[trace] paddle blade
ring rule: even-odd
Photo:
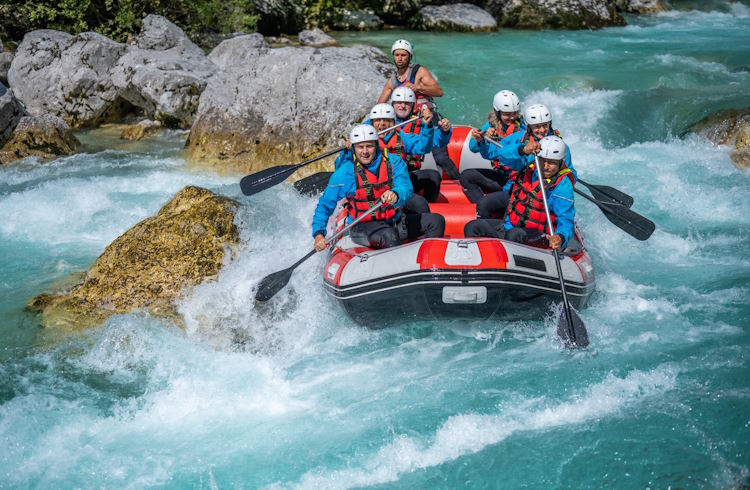
[[[638,240],[644,241],[648,239],[655,230],[655,224],[650,220],[624,206],[615,204],[605,204],[597,203],[597,204],[608,220]]]
[[[323,192],[327,186],[330,178],[333,172],[319,172],[303,178],[294,183],[294,188],[300,193],[307,196],[316,196]]]
[[[257,193],[274,186],[286,180],[298,167],[298,165],[286,165],[284,166],[277,166],[265,169],[260,171],[246,176],[241,179],[240,184],[241,190],[244,194],[249,196]]]
[[[595,198],[606,203],[612,203],[622,205],[629,208],[633,205],[634,201],[633,197],[622,192],[612,187],[608,186],[588,184],[585,184]]]
[[[571,306],[568,310],[570,314],[570,323],[568,320],[564,305],[557,323],[557,334],[563,344],[566,348],[584,348],[588,346],[589,342],[587,330],[583,321],[576,310]]]
[[[292,268],[288,268],[283,270],[275,272],[263,278],[260,283],[254,299],[260,302],[265,302],[269,300],[279,292],[289,281],[294,269]]]

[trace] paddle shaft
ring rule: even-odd
[[[655,228],[654,223],[623,205],[619,205],[615,203],[606,203],[598,200],[577,189],[573,189],[576,193],[598,206],[600,210],[613,224],[635,238],[642,241],[647,240],[651,235]]]
[[[570,306],[564,282],[558,250],[553,248],[553,253],[555,260],[558,276],[563,298],[563,306],[568,328],[569,339],[575,344],[576,338]],[[544,184],[544,180],[538,156],[535,155],[536,168],[538,176],[540,189],[542,196],[547,223],[550,231],[550,235],[554,235],[555,231],[553,225],[546,196],[546,192]]]

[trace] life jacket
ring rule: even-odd
[[[351,218],[355,219],[375,205],[378,199],[387,191],[393,189],[393,169],[388,157],[388,149],[382,149],[382,157],[377,176],[365,167],[354,158],[354,169],[356,188],[354,196],[348,197],[348,213]],[[377,220],[391,220],[396,214],[399,209],[389,204],[385,204],[378,209],[361,220],[363,222]]]
[[[421,167],[423,155],[406,154],[402,146],[401,156],[406,163],[409,171],[419,170]],[[417,119],[410,122],[401,128],[405,133],[418,135],[420,133],[422,125],[420,119]]]
[[[431,104],[433,100],[432,97],[426,95],[420,92],[415,91],[416,101],[414,108],[414,112],[418,112],[422,105]],[[410,65],[407,79],[411,84],[415,84],[416,75],[421,65],[419,64],[413,64],[415,65]],[[391,75],[390,81],[393,89],[394,89],[406,83],[406,81],[403,82],[399,81],[396,73]]]
[[[542,231],[549,234],[546,218],[545,208],[540,186],[540,181],[532,182],[533,177],[536,172],[535,164],[530,164],[519,171],[511,190],[509,204],[507,210],[507,215],[511,224],[515,227],[519,227]],[[548,180],[549,184],[544,187],[547,194],[565,178],[569,178],[572,184],[574,180],[572,172],[569,168],[564,166],[559,171],[557,175]],[[554,227],[556,224],[556,216],[550,212],[550,217]]]
[[[498,125],[493,124],[493,125],[500,140],[520,130],[521,128],[521,124],[520,117],[517,117],[513,123],[509,125],[504,124],[498,120]],[[506,165],[501,165],[499,159],[491,160],[492,167],[496,170],[503,173],[510,173],[512,169]]]

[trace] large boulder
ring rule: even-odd
[[[72,127],[93,126],[113,116],[119,105],[118,88],[111,83],[110,70],[125,51],[127,45],[118,43],[96,33],[88,32],[75,36],[52,30],[38,30],[27,33],[17,51],[8,74],[9,83],[15,94],[31,115],[38,116],[50,114],[60,117]]]
[[[432,5],[422,8],[410,22],[411,28],[434,31],[451,31],[482,32],[497,30],[497,21],[485,10],[472,4],[462,3],[438,6]]]
[[[319,28],[312,29],[304,30],[298,33],[299,44],[303,46],[320,47],[325,47],[338,45],[338,42]]]
[[[690,130],[704,135],[716,145],[734,145],[734,151],[729,155],[738,167],[750,167],[750,108],[723,111],[712,115],[696,123]]]
[[[510,27],[532,29],[552,28],[557,29],[594,29],[609,26],[615,26],[626,25],[623,17],[617,13],[614,0],[489,0],[485,9],[492,13],[502,27]]]
[[[383,25],[383,21],[371,10],[349,9],[341,7],[333,9],[333,14],[330,21],[332,29],[341,30],[346,30],[350,31],[357,30],[361,31],[382,29]]]
[[[0,165],[30,156],[35,156],[43,160],[48,160],[75,153],[81,145],[66,122],[59,117],[47,114],[40,116],[26,116],[21,118],[15,128],[10,138],[0,149]]]
[[[363,46],[322,48],[292,47],[269,49],[263,38],[257,35],[239,37],[225,41],[208,55],[221,70],[210,82],[201,96],[197,117],[191,129],[186,146],[189,159],[248,172],[283,163],[289,163],[341,144],[352,125],[360,121],[377,98],[390,68],[387,59],[375,48]]]
[[[218,69],[208,59],[202,49],[193,43],[180,28],[163,17],[156,15],[148,15],[143,21],[141,32],[111,71],[111,81],[119,91],[119,95],[131,104],[141,109],[147,117],[158,120],[167,126],[189,128],[193,121],[200,95],[209,79]]]
[[[11,138],[11,134],[18,124],[21,119],[27,114],[23,107],[15,97],[12,90],[7,90],[0,82],[0,148]]]
[[[100,323],[113,314],[147,310],[153,315],[170,316],[175,314],[175,303],[184,289],[216,276],[224,263],[226,253],[238,240],[238,231],[233,222],[237,206],[236,202],[201,188],[190,186],[181,190],[154,216],[141,221],[111,243],[89,269],[81,283],[61,294],[42,294],[29,301],[29,309],[42,312],[42,326],[76,330]]]
[[[615,0],[616,6],[619,11],[630,13],[645,14],[654,13],[667,10],[667,7],[663,0]]]

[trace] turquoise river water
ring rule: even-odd
[[[581,314],[588,327],[592,346],[579,352],[561,349],[551,317],[529,322],[414,322],[375,332],[356,326],[320,287],[321,254],[301,266],[270,312],[257,312],[251,298],[260,278],[301,258],[312,245],[309,226],[315,202],[283,185],[249,198],[240,195],[238,178],[188,169],[180,155],[183,134],[169,133],[149,143],[123,145],[101,130],[80,134],[88,152],[43,165],[31,159],[0,171],[0,487],[81,488],[353,488],[748,488],[750,479],[750,173],[732,165],[729,149],[684,131],[697,120],[720,109],[750,106],[750,7],[744,3],[693,2],[669,13],[629,19],[629,27],[577,32],[502,31],[490,34],[372,33],[339,35],[344,45],[362,41],[386,49],[398,35],[413,38],[418,61],[430,67],[446,89],[440,108],[453,122],[478,125],[485,120],[494,92],[505,87],[516,91],[524,103],[545,102],[570,147],[577,169],[588,181],[616,186],[635,196],[634,209],[655,221],[658,228],[649,242],[638,242],[614,227],[589,202],[578,202],[578,215],[597,274],[597,291]],[[237,221],[245,248],[214,280],[188,291],[179,306],[186,328],[140,314],[117,316],[85,334],[50,340],[23,306],[34,295],[65,283],[88,267],[114,238],[161,207],[176,191],[192,183],[238,199],[242,204]]]

